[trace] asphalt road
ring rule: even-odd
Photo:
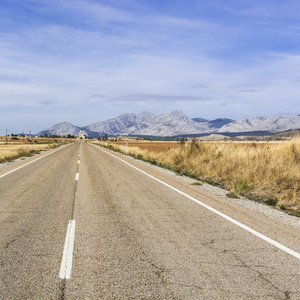
[[[115,157],[101,148],[85,143],[76,143],[66,147],[0,168],[0,299],[165,299],[300,299],[300,259],[286,252],[281,245],[295,251],[296,255],[300,253],[300,232],[181,181],[124,156],[114,153]],[[239,226],[188,198],[185,194],[252,229],[279,243],[278,247]],[[66,238],[68,225],[71,221],[74,229],[68,232],[74,237],[74,245],[70,236]],[[181,193],[150,177],[148,173],[149,174],[186,194]],[[143,173],[116,158],[121,158],[148,174]]]

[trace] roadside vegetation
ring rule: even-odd
[[[204,182],[214,185],[218,185],[228,190],[228,197],[232,197],[245,196],[251,199],[285,210],[291,210],[300,216],[300,138],[294,138],[289,141],[274,143],[259,143],[253,142],[249,143],[221,142],[205,142],[194,139],[188,142],[180,143],[178,147],[170,149],[166,151],[151,151],[137,147],[128,147],[128,154],[134,157],[174,171],[179,174],[185,175]],[[117,143],[104,142],[100,145],[125,154],[126,147]]]
[[[8,140],[8,144],[3,136],[0,140],[0,163],[10,162],[22,157],[27,157],[32,156],[41,152],[47,150],[58,147],[64,143],[58,141],[54,139],[50,140],[40,139],[33,139],[30,152],[30,145],[28,140],[26,139],[24,144],[20,142],[16,142],[16,140]]]

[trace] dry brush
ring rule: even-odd
[[[218,183],[235,193],[269,202],[273,199],[278,199],[278,205],[282,207],[287,207],[295,209],[300,209],[300,138],[295,138],[288,142],[283,142],[275,144],[265,143],[203,142],[194,139],[178,148],[167,151],[157,152],[139,149],[138,147],[129,147],[128,150],[129,155],[169,168],[179,173],[188,175],[200,179]],[[114,144],[109,146],[124,153],[126,147]]]
[[[44,151],[59,146],[59,144],[53,143],[51,144],[42,144],[32,145],[31,149],[32,149],[30,152],[30,145],[0,145],[0,163],[9,162],[21,157],[27,157],[40,152],[40,151]]]

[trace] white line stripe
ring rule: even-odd
[[[45,155],[34,160],[19,167],[2,175],[0,175],[0,179],[1,178],[18,170],[22,168],[39,160],[47,156],[52,155],[52,154],[65,148],[68,146],[72,145],[70,144],[66,146],[65,146]]]
[[[65,241],[63,254],[59,276],[62,279],[69,279],[71,275],[72,266],[73,252],[74,247],[75,231],[75,220],[70,220],[68,224],[68,226]]]
[[[80,164],[80,160],[78,160],[78,164]]]
[[[170,188],[171,189],[184,196],[204,207],[209,210],[222,217],[236,225],[242,228],[260,238],[291,255],[297,258],[298,259],[300,259],[300,254],[285,246],[266,236],[241,223],[238,221],[226,215],[211,207],[196,199],[183,192],[172,186],[143,171],[132,165],[120,158],[94,145],[93,146],[114,157],[133,168],[153,179]]]
[[[78,181],[79,179],[79,173],[76,173],[75,180]]]

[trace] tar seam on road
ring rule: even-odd
[[[75,220],[70,220],[68,224],[66,236],[65,241],[63,254],[60,271],[59,276],[62,279],[70,279],[72,268],[73,251],[74,247],[75,233]]]
[[[45,155],[34,160],[19,167],[2,175],[0,175],[0,179],[1,178],[18,170],[22,168],[39,160],[52,154],[65,148],[70,145],[72,144],[70,144],[62,148],[60,148],[52,152]]]
[[[300,254],[268,237],[243,224],[236,220],[226,215],[198,200],[194,198],[174,187],[155,177],[145,172],[116,156],[103,149],[93,145],[93,146],[102,151],[112,156],[140,172],[157,181],[173,190],[182,195],[195,202],[225,219],[249,232],[263,240],[291,255],[298,259],[300,259]]]

